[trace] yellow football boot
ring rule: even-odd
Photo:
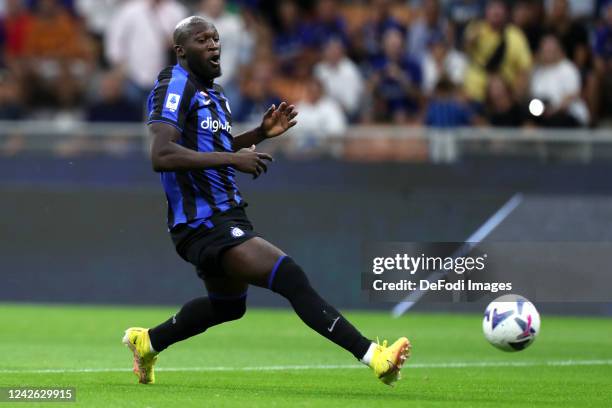
[[[139,377],[139,383],[146,384],[153,384],[155,380],[154,366],[157,360],[157,353],[152,350],[149,338],[148,329],[136,327],[131,327],[126,330],[122,342],[133,352],[134,360],[133,372]]]
[[[401,378],[400,371],[405,361],[410,357],[411,345],[409,341],[406,337],[401,337],[390,346],[387,346],[387,341],[385,340],[382,345],[378,344],[375,349],[369,365],[373,370],[375,375],[385,384],[392,385]]]

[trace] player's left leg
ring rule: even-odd
[[[315,291],[301,267],[279,249],[260,237],[255,237],[226,251],[222,257],[222,266],[228,276],[259,286],[267,288],[283,296],[290,302],[296,313],[307,325],[320,334],[353,354],[357,359],[372,367],[376,375],[385,383],[390,384],[399,379],[399,371],[410,351],[410,344],[406,338],[401,338],[389,347],[375,344],[364,336],[332,306]]]
[[[204,332],[209,328],[222,323],[239,319],[244,316],[246,309],[246,302],[248,283],[224,276],[213,276],[204,278],[204,282],[208,292],[208,296],[200,297],[187,302],[179,311],[165,322],[149,330],[151,345],[156,352],[160,352],[173,344]]]
[[[137,328],[130,328],[126,331],[124,342],[132,351],[134,355],[134,372],[139,378],[139,382],[147,384],[155,383],[154,365],[157,359],[157,354],[173,344],[204,332],[211,327],[229,321],[240,319],[246,311],[246,297],[248,285],[241,281],[224,276],[206,277],[204,280],[209,296],[196,298],[188,302],[174,315],[166,321],[151,329]]]

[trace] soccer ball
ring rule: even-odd
[[[484,334],[487,340],[494,346],[505,351],[519,351],[525,349],[534,341],[540,330],[540,316],[534,305],[527,299],[519,295],[509,294],[500,297],[491,302],[487,307],[485,311],[482,325]]]

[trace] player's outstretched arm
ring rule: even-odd
[[[151,160],[154,172],[200,170],[231,165],[241,172],[252,174],[255,178],[267,170],[266,160],[272,162],[272,157],[268,154],[256,152],[254,145],[247,149],[242,149],[236,153],[226,152],[198,152],[184,147],[176,143],[180,137],[179,131],[171,125],[161,122],[156,122],[149,125],[149,131],[152,136]]]
[[[273,104],[265,113],[262,119],[262,122],[259,127],[241,134],[235,137],[233,143],[235,151],[257,144],[268,138],[272,138],[281,135],[297,123],[296,117],[298,113],[295,109],[295,105],[289,105],[284,101],[277,107]]]

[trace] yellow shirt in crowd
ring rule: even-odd
[[[513,25],[506,26],[505,31],[500,32],[493,30],[489,24],[483,21],[479,21],[470,24],[466,29],[465,38],[475,38],[472,42],[467,44],[466,49],[470,62],[465,75],[464,87],[467,95],[471,98],[478,101],[484,101],[486,93],[488,74],[485,67],[492,56],[502,41],[502,32],[506,37],[506,50],[498,72],[511,86],[515,86],[520,74],[530,69],[532,65],[532,55],[526,37],[520,29]]]

